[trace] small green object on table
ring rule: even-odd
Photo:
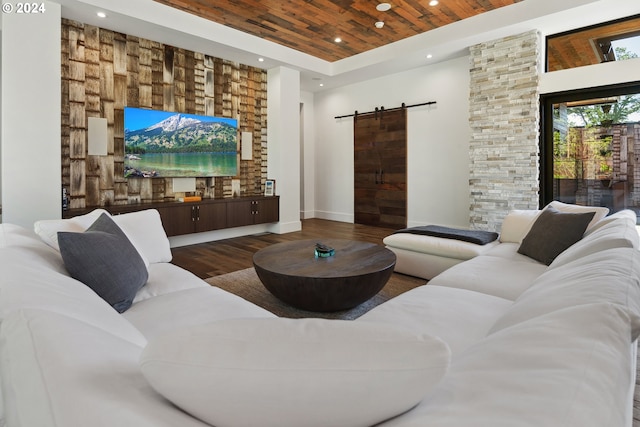
[[[333,256],[335,253],[335,249],[320,243],[316,243],[315,248],[315,257],[318,258],[324,258]]]

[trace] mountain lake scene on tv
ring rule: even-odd
[[[133,108],[125,108],[125,152],[124,167],[125,177],[190,177],[235,176],[237,172],[237,120],[223,118],[166,112]]]

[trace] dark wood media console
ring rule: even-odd
[[[163,225],[168,236],[174,236],[237,227],[258,224],[275,222],[279,221],[279,196],[250,196],[246,197],[215,199],[204,199],[198,202],[164,202],[107,206],[102,208],[114,215],[148,209],[158,209]],[[63,218],[69,218],[89,212],[96,208],[85,208],[83,209],[72,209],[63,211]]]

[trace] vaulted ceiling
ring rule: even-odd
[[[524,0],[440,0],[437,5],[429,6],[430,0],[389,0],[390,9],[382,12],[377,9],[379,2],[374,0],[233,0],[226,1],[195,0],[153,0],[159,3],[173,7],[229,27],[328,61],[336,61],[404,39],[458,21],[472,17],[498,8],[518,3]],[[376,27],[376,22],[384,22],[382,28]],[[335,42],[337,36],[342,42]]]

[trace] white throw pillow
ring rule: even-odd
[[[119,226],[140,254],[147,266],[151,263],[170,262],[172,258],[169,240],[163,227],[159,213],[155,208],[112,216],[113,221]],[[102,213],[110,215],[105,209],[96,209],[86,214],[67,219],[55,220],[39,220],[34,225],[34,231],[46,244],[59,251],[57,232],[83,232],[93,224]]]
[[[153,338],[143,352],[140,362],[141,370],[154,389],[185,411],[217,427],[246,425],[283,427],[370,426],[406,411],[417,405],[443,377],[449,367],[450,351],[446,343],[436,337],[417,334],[376,323],[320,319],[231,319],[188,328]]]
[[[597,222],[601,220],[609,213],[609,209],[605,207],[587,206],[578,205],[572,204],[568,204],[557,201],[552,201],[546,206],[550,206],[561,212],[570,213],[582,213],[593,212],[595,213],[591,221],[587,227],[587,230],[594,226]]]
[[[527,234],[535,220],[541,211],[537,210],[511,210],[504,219],[502,224],[500,236],[500,242],[505,243],[520,243]]]
[[[67,219],[51,220],[42,220],[34,222],[34,232],[40,237],[44,243],[58,251],[60,250],[58,245],[57,236],[57,232],[83,232],[88,228],[104,213],[108,215],[110,214],[104,209],[96,209],[86,214]]]
[[[542,210],[511,210],[504,219],[502,224],[500,236],[500,242],[516,243],[520,243],[530,230],[533,224]],[[605,207],[583,206],[571,204],[567,204],[557,201],[552,201],[546,206],[551,206],[561,212],[572,213],[579,213],[594,212],[595,214],[593,218],[587,227],[587,231],[608,214],[609,209]]]
[[[156,209],[149,209],[112,216],[114,221],[124,232],[132,243],[145,259],[150,263],[170,262],[172,259],[169,240],[163,227],[159,213]]]

